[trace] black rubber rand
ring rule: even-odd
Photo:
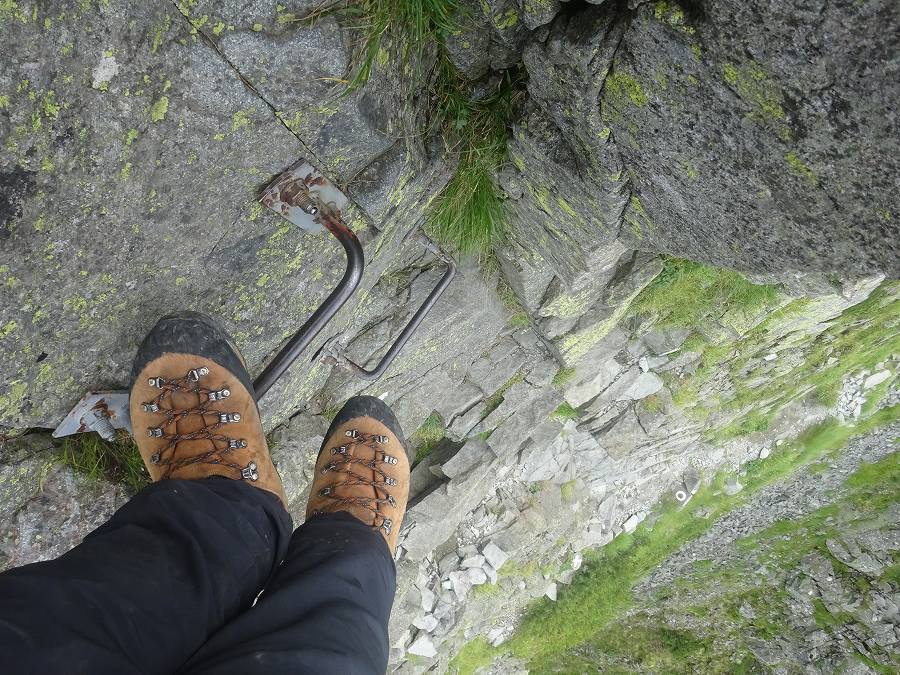
[[[210,359],[229,371],[243,384],[251,395],[256,398],[252,380],[230,336],[212,317],[196,312],[182,312],[162,317],[150,331],[139,348],[132,367],[132,382],[148,363],[167,353],[176,353],[196,355]]]
[[[400,425],[390,407],[379,398],[365,395],[361,395],[350,398],[333,420],[325,436],[319,455],[325,448],[326,444],[336,430],[347,421],[360,417],[370,417],[385,425],[394,435],[408,455],[407,443]]]

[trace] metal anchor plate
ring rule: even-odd
[[[66,417],[51,434],[57,438],[89,431],[95,431],[106,440],[114,440],[118,429],[123,429],[132,434],[129,406],[129,391],[95,391],[86,393]]]
[[[259,200],[262,204],[304,230],[314,233],[320,232],[325,226],[324,219],[328,216],[339,219],[346,209],[348,202],[348,198],[307,161],[300,160],[282,174],[265,189]],[[322,213],[325,208],[329,213]]]

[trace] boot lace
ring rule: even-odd
[[[239,473],[240,478],[255,481],[260,477],[254,461],[243,467],[228,456],[236,451],[247,447],[247,440],[231,438],[217,431],[227,424],[240,422],[242,416],[235,412],[222,412],[212,407],[214,403],[227,399],[231,394],[228,388],[216,389],[201,386],[199,380],[210,372],[205,366],[191,369],[184,377],[168,380],[161,377],[149,377],[149,385],[161,390],[154,400],[142,404],[144,412],[165,415],[165,419],[159,426],[147,428],[150,437],[162,439],[169,442],[150,457],[151,464],[165,467],[162,478],[170,478],[175,471],[194,464],[211,464],[230,468]],[[176,457],[177,446],[182,441],[209,440],[210,450],[189,456]],[[202,418],[204,426],[198,430],[190,433],[178,433],[178,422],[192,416]],[[177,392],[188,392],[197,396],[197,404],[189,408],[177,408],[172,395]]]
[[[321,469],[321,474],[334,473],[347,477],[336,481],[321,489],[318,494],[334,501],[333,506],[329,511],[339,510],[343,506],[361,507],[373,513],[372,528],[384,530],[387,535],[391,533],[393,522],[381,510],[382,505],[396,506],[396,500],[387,488],[397,485],[397,481],[382,470],[381,465],[396,465],[399,459],[386,453],[379,447],[389,442],[389,437],[375,434],[365,434],[353,428],[344,432],[347,439],[342,445],[329,449],[333,459]],[[338,492],[341,487],[362,486],[371,486],[374,490],[374,497],[357,496],[343,496]],[[373,450],[373,459],[366,459],[356,456],[355,449],[358,445]],[[353,470],[355,466],[364,467],[375,474],[374,478],[369,478]],[[325,513],[318,509],[315,513]]]

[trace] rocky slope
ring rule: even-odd
[[[575,671],[586,667],[608,672],[753,672],[764,669],[785,672],[887,672],[900,666],[900,594],[896,562],[900,545],[896,492],[898,477],[897,425],[856,440],[823,463],[799,470],[793,477],[762,489],[716,522],[708,531],[676,552],[634,589],[638,605],[598,636],[563,659],[562,671]]]
[[[898,341],[897,162],[897,5],[889,2],[523,3],[495,0],[472,6],[467,30],[448,37],[447,51],[476,89],[521,62],[528,82],[510,124],[509,161],[495,175],[509,214],[509,230],[487,271],[469,262],[384,379],[369,384],[312,357],[326,339],[337,338],[358,362],[375,362],[443,272],[439,263],[410,237],[452,173],[456,157],[424,132],[432,52],[404,61],[402,36],[387,35],[368,84],[345,97],[333,82],[346,74],[358,36],[334,14],[302,23],[317,2],[246,2],[16,2],[0,4],[0,285],[0,422],[8,438],[0,450],[1,553],[6,566],[46,558],[74,544],[127,497],[122,487],[73,474],[46,435],[22,430],[54,426],[86,389],[125,386],[136,343],[160,314],[181,306],[221,316],[256,372],[327,293],[343,270],[340,253],[327,236],[307,236],[260,208],[254,197],[273,175],[303,155],[343,186],[353,202],[350,221],[366,248],[367,271],[358,294],[261,405],[296,520],[301,516],[313,458],[330,413],[357,391],[381,396],[393,406],[420,453],[398,561],[399,591],[392,623],[392,665],[406,671],[440,668],[477,634],[499,644],[511,633],[525,604],[571,579],[578,554],[637,528],[661,497],[688,497],[705,479],[765,454],[828,415],[853,423],[896,401]],[[738,269],[764,285],[753,286],[720,267]],[[692,265],[661,252],[713,265]]]

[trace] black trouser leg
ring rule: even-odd
[[[291,519],[274,495],[237,480],[210,479],[198,481],[168,480],[148,486],[78,546],[56,560],[29,565],[0,574],[0,650],[3,673],[173,673],[213,634],[251,604],[285,553],[291,529]]]
[[[388,658],[388,621],[395,592],[395,567],[385,540],[379,533],[346,512],[315,516],[294,533],[285,560],[255,606],[229,623],[208,641],[183,669],[190,673],[228,673],[250,675],[257,673],[385,674]]]

